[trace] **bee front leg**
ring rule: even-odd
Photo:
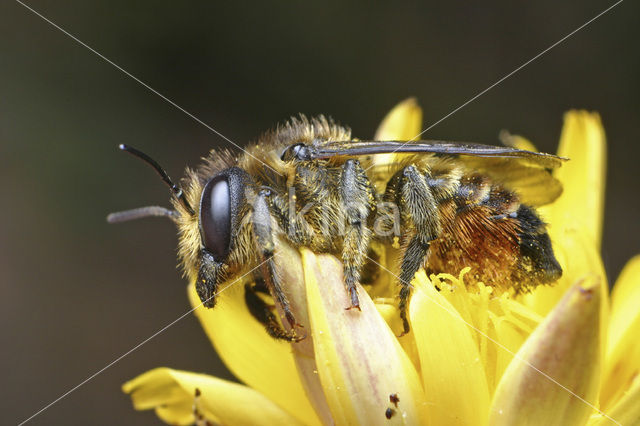
[[[257,195],[253,205],[252,220],[253,232],[255,237],[255,241],[261,258],[262,268],[262,275],[269,290],[278,304],[284,312],[285,319],[291,327],[292,331],[288,337],[291,341],[300,339],[295,332],[295,327],[303,327],[296,320],[291,310],[289,302],[283,290],[276,268],[275,262],[273,258],[275,253],[275,246],[272,233],[271,220],[272,220],[267,199],[270,194],[270,190],[262,189]]]
[[[207,249],[202,249],[200,256],[200,264],[195,285],[197,294],[205,307],[210,308],[214,307],[216,300],[215,298],[219,284],[222,280],[225,266],[221,263],[215,261],[213,256]]]
[[[366,226],[368,217],[373,208],[374,196],[373,188],[364,170],[357,160],[347,160],[343,166],[340,183],[340,195],[346,208],[346,226],[343,244],[342,257],[345,285],[349,293],[351,305],[347,309],[355,308],[360,309],[356,286],[360,281],[361,270],[366,260],[372,231]]]
[[[409,240],[404,253],[400,269],[399,279],[400,283],[399,304],[400,315],[403,323],[403,335],[409,332],[410,328],[407,316],[408,303],[412,288],[411,283],[416,273],[421,267],[428,252],[430,241],[436,238],[440,231],[440,225],[438,215],[438,205],[429,187],[425,174],[419,171],[414,165],[406,167],[395,175],[389,183],[386,195],[391,194],[400,209],[402,221],[406,229],[410,229]]]

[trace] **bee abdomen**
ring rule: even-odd
[[[502,289],[514,288],[516,292],[527,291],[537,285],[553,282],[561,276],[562,271],[554,255],[545,224],[532,207],[521,204],[516,193],[490,181],[486,176],[476,174],[464,176],[459,180],[455,193],[451,196],[440,200],[438,211],[442,230],[438,238],[432,242],[426,265],[428,273],[445,272],[455,274],[468,265],[473,269],[468,276],[467,283],[481,282]]]

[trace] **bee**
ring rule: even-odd
[[[561,194],[563,188],[550,172],[566,159],[548,154],[488,145],[434,141],[369,141],[353,139],[350,130],[322,116],[311,119],[300,116],[262,136],[242,154],[235,156],[226,149],[212,150],[196,170],[188,169],[180,186],[173,183],[162,167],[147,155],[125,144],[119,147],[151,165],[171,189],[173,210],[155,206],[111,214],[108,219],[115,222],[150,216],[166,216],[177,224],[179,236],[178,257],[186,275],[194,284],[204,307],[214,307],[218,290],[222,284],[259,266],[254,286],[246,286],[245,299],[252,315],[263,324],[270,336],[291,341],[300,340],[295,328],[301,327],[292,313],[275,266],[276,242],[280,237],[296,247],[306,247],[315,252],[334,254],[342,260],[345,286],[350,302],[346,309],[359,309],[358,284],[369,279],[373,245],[400,247],[398,283],[399,310],[404,334],[410,331],[407,310],[414,275],[422,267],[429,273],[457,273],[466,266],[473,267],[467,282],[482,282],[504,291],[527,292],[537,285],[554,283],[563,272],[555,257],[546,226],[535,208],[551,202]],[[268,291],[281,307],[291,330],[286,332],[257,292]],[[382,155],[391,153],[392,161],[380,162]]]

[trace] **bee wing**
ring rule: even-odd
[[[522,162],[515,158],[461,157],[458,160],[463,162],[467,168],[475,170],[490,177],[492,181],[516,192],[523,203],[532,206],[539,206],[551,203],[562,194],[562,185],[552,174],[549,168],[539,167],[527,162]]]
[[[558,167],[568,159],[551,154],[522,150],[510,147],[502,147],[471,143],[461,143],[438,141],[413,141],[409,142],[395,141],[366,141],[357,140],[353,141],[338,141],[314,143],[311,147],[311,154],[313,159],[324,159],[336,156],[357,156],[388,153],[429,153],[456,156],[486,157],[495,158],[514,158],[534,166],[551,169]]]
[[[311,147],[311,157],[317,159],[326,159],[337,156],[362,156],[378,154],[403,153],[418,154],[422,153],[454,158],[467,168],[489,176],[493,181],[517,192],[524,203],[535,206],[547,204],[555,200],[562,192],[562,184],[551,175],[551,170],[560,166],[568,159],[550,154],[522,150],[510,147],[502,147],[471,143],[458,143],[439,141],[357,141],[346,141],[314,143]]]

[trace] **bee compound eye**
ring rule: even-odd
[[[230,187],[229,183],[225,177],[216,177],[207,183],[203,191],[200,206],[200,230],[203,243],[206,248],[213,256],[216,261],[221,261],[228,253],[230,248],[231,232],[231,204]]]

